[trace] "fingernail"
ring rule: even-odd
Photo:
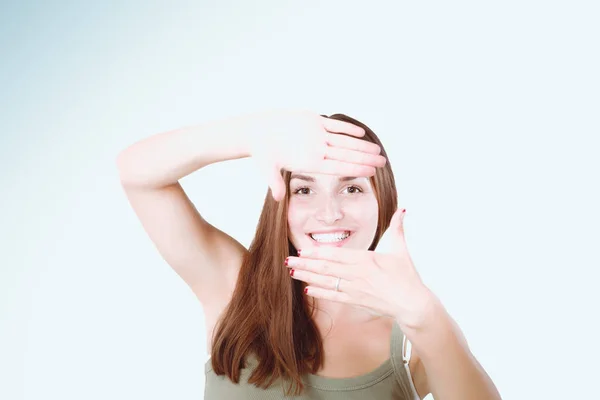
[[[288,262],[289,258],[287,256],[284,263],[285,263],[285,266],[288,266]]]
[[[300,257],[301,255],[301,251],[299,248],[297,251],[298,256]]]
[[[308,287],[305,287],[304,292],[306,295],[308,292]]]
[[[289,273],[291,274],[289,275],[293,277],[294,273],[294,269],[291,269]]]

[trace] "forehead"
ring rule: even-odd
[[[366,184],[370,183],[369,178],[365,177],[340,176],[324,174],[293,173],[292,174],[290,179],[291,183],[293,181],[308,182],[322,184],[331,184],[349,182],[354,182]]]

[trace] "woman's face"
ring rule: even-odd
[[[288,212],[288,224],[290,240],[296,249],[300,249],[318,246],[340,246],[357,249],[368,249],[374,238],[376,232],[378,220],[378,204],[369,178],[363,177],[358,178],[319,174],[292,173],[289,189],[290,193]]]

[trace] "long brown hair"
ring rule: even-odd
[[[279,202],[274,201],[269,190],[266,195],[255,236],[243,261],[232,298],[222,315],[214,332],[211,360],[214,372],[218,375],[226,375],[233,383],[239,383],[241,371],[245,366],[246,357],[252,352],[260,361],[247,381],[261,388],[268,388],[279,378],[290,382],[286,395],[292,392],[298,396],[304,388],[301,377],[306,373],[316,374],[323,362],[323,345],[318,329],[312,318],[313,310],[303,292],[306,283],[291,279],[284,265],[286,256],[297,256],[297,252],[288,237],[287,216],[288,211],[290,172],[286,170],[282,172],[287,189],[285,199]],[[388,161],[384,167],[376,169],[376,174],[370,178],[379,206],[378,225],[375,236],[368,250],[373,250],[388,227],[392,216],[397,208],[397,192],[391,165]],[[387,153],[376,134],[363,123],[343,114],[335,114],[328,117],[349,122],[365,129],[366,133],[362,139],[378,144],[381,148],[381,155],[387,158]]]

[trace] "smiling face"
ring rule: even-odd
[[[379,206],[369,178],[363,177],[355,178],[321,174],[304,174],[292,173],[289,188],[288,224],[290,240],[296,249],[307,248],[317,246],[341,246],[357,249],[368,249],[374,238],[377,229]]]

